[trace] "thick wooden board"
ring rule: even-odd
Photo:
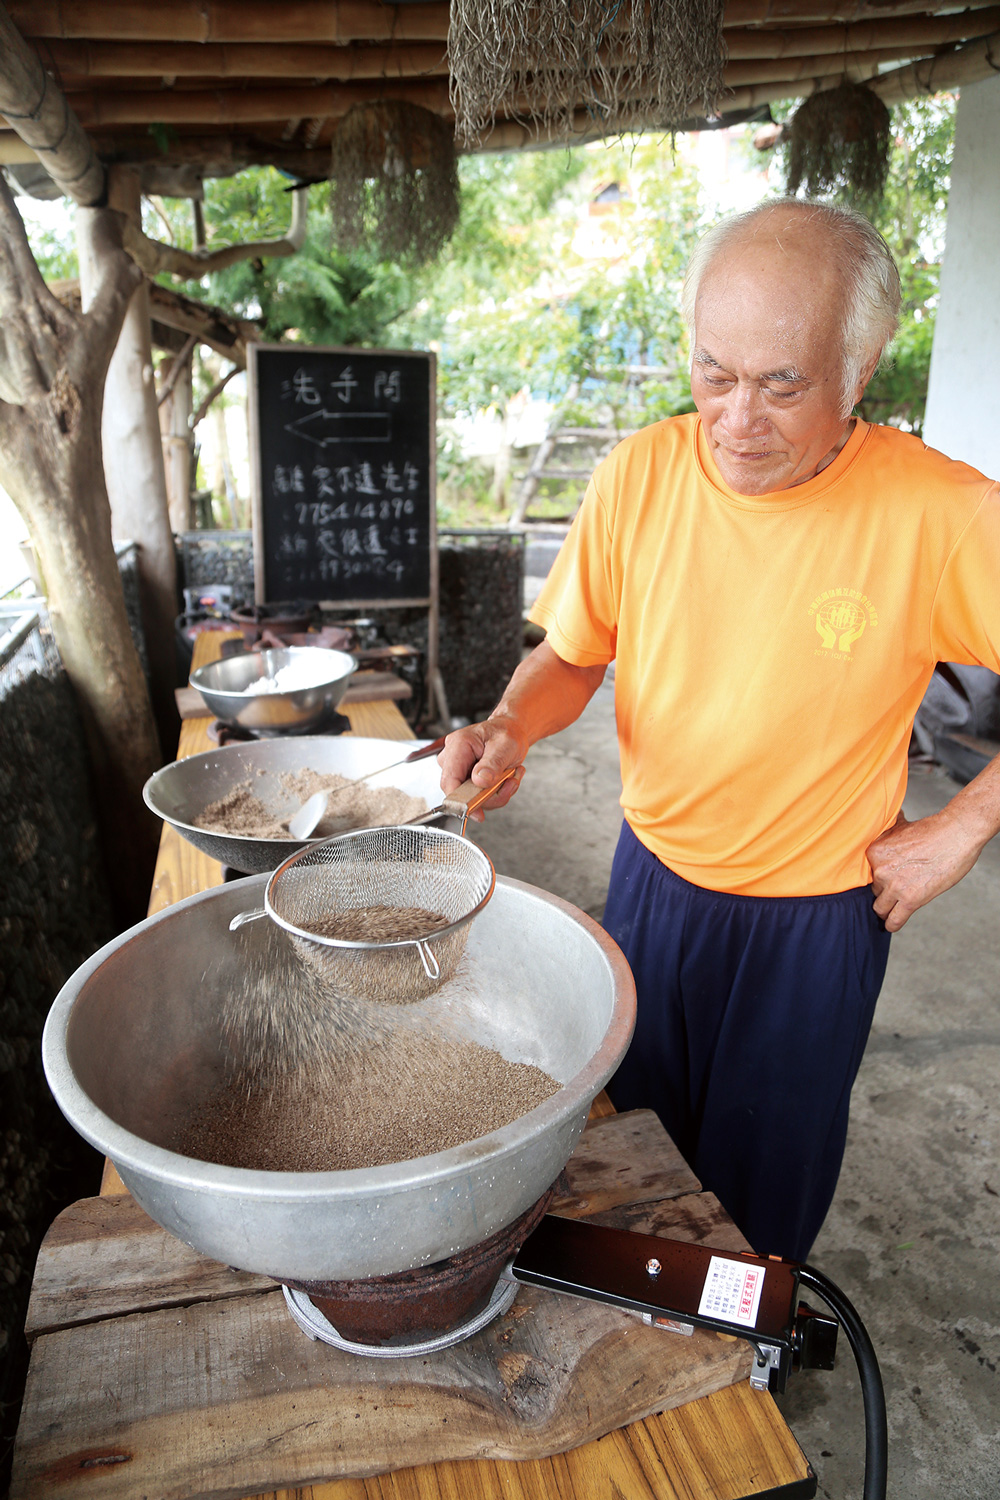
[[[712,1193],[701,1192],[650,1203],[622,1205],[587,1218],[587,1222],[635,1232],[712,1245],[724,1250],[753,1252],[751,1247]]]
[[[62,1212],[47,1232],[39,1252],[25,1326],[28,1341],[62,1328],[118,1315],[275,1289],[273,1279],[232,1270],[198,1253],[156,1225],[128,1193],[81,1200]]]
[[[551,1212],[567,1217],[588,1218],[622,1204],[640,1204],[697,1192],[701,1186],[653,1112],[645,1109],[612,1116],[588,1126],[564,1172],[570,1188],[553,1202]]]
[[[361,737],[381,738],[395,740],[413,739],[413,731],[394,703],[389,701],[371,701],[347,705],[345,712],[351,723],[351,732]]]
[[[743,1500],[756,1495],[771,1500],[807,1500],[816,1493],[816,1479],[770,1397],[752,1392],[745,1383],[725,1388],[694,1403],[659,1414],[582,1447],[546,1459],[497,1464],[475,1461],[419,1466],[371,1478],[342,1480],[267,1494],[258,1500]]]
[[[83,1324],[36,1340],[19,1438],[12,1498],[76,1496],[85,1477],[88,1494],[106,1500],[144,1496],[222,1499],[257,1492],[263,1484],[296,1485],[340,1475],[368,1475],[406,1464],[475,1457],[530,1458],[557,1452],[659,1410],[696,1399],[749,1373],[749,1346],[701,1331],[688,1338],[653,1329],[610,1307],[523,1287],[511,1312],[474,1338],[431,1359],[363,1360],[308,1340],[291,1321],[280,1293],[259,1294]],[[94,1455],[110,1459],[94,1474]]]

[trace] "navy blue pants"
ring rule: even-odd
[[[719,893],[694,886],[672,872],[644,847],[625,823],[617,848],[603,925],[623,950],[635,975],[638,997],[636,1032],[630,1050],[608,1088],[617,1109],[654,1109],[706,1189],[715,1193],[757,1253],[805,1260],[832,1201],[845,1147],[851,1089],[861,1061],[887,962],[890,938],[873,909],[870,888],[808,898],[765,898]]]

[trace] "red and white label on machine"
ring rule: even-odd
[[[702,1292],[698,1310],[699,1315],[752,1327],[756,1324],[757,1313],[765,1276],[765,1268],[718,1256],[712,1256]]]

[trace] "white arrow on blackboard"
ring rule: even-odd
[[[324,408],[301,418],[294,423],[284,424],[287,431],[307,439],[321,448],[340,443],[386,443],[391,440],[390,413],[330,412]]]

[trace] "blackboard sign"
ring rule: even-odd
[[[299,598],[357,607],[430,603],[435,592],[434,415],[434,355],[387,350],[251,344],[248,348],[256,602]]]

